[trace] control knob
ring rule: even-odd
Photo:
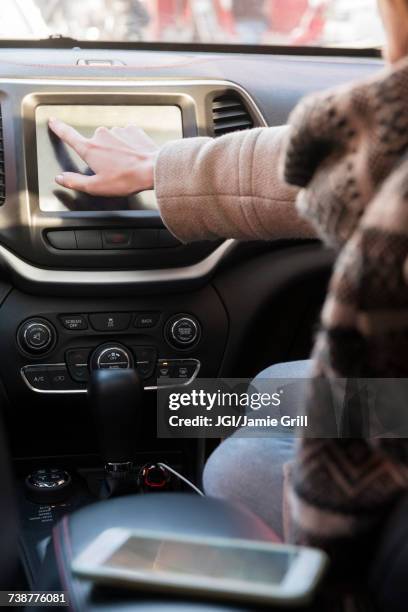
[[[20,328],[18,334],[18,340],[21,348],[26,352],[33,354],[42,354],[48,352],[55,343],[56,337],[56,333],[51,323],[44,319],[37,318],[26,321]]]
[[[134,362],[133,357],[129,349],[118,343],[107,343],[97,348],[93,354],[91,360],[91,365],[92,369],[129,369],[134,367]]]
[[[167,322],[166,329],[166,333],[167,339],[171,345],[180,348],[188,349],[197,344],[201,336],[201,326],[197,319],[190,315],[178,315],[173,317]]]
[[[56,468],[49,469],[41,469],[32,473],[27,477],[25,482],[27,495],[28,498],[35,503],[44,504],[54,504],[61,503],[67,499],[72,492],[72,479],[67,471]]]

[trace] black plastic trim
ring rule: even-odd
[[[55,38],[36,40],[0,40],[0,48],[23,48],[48,49],[52,48],[65,49],[105,49],[161,51],[170,51],[216,53],[254,54],[277,55],[306,56],[349,57],[381,58],[381,49],[368,47],[362,48],[326,47],[306,46],[264,45],[221,44],[205,43],[192,43],[113,41],[78,41],[70,38],[60,37]]]

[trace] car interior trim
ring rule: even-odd
[[[211,276],[224,258],[234,250],[239,243],[235,240],[228,240],[223,243],[205,259],[195,264],[189,266],[156,270],[64,270],[39,268],[23,260],[4,247],[0,245],[0,262],[17,277],[32,285],[43,286],[50,286],[54,285],[72,287],[91,286],[116,286],[168,284],[201,280]]]

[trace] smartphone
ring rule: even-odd
[[[327,556],[321,550],[247,540],[215,537],[195,537],[145,531],[132,531],[116,528],[105,531],[86,548],[72,563],[72,569],[75,574],[99,583],[155,592],[195,596],[201,598],[213,598],[233,601],[292,606],[305,604],[310,601],[327,565]]]

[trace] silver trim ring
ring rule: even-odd
[[[98,357],[97,362],[97,368],[100,369],[110,369],[108,368],[102,368],[101,365],[100,361],[103,356],[106,353],[112,351],[117,351],[124,355],[126,359],[125,360],[125,361],[116,362],[116,365],[128,364],[126,369],[129,369],[131,365],[130,361],[130,357],[128,353],[123,348],[114,346],[113,346],[105,348]]]
[[[26,346],[29,350],[38,351],[43,351],[49,347],[52,342],[53,338],[53,334],[51,328],[41,322],[36,323],[32,321],[26,328],[23,333],[23,338]],[[41,327],[47,331],[49,335],[48,341],[40,346],[35,346],[30,343],[27,338],[27,334],[32,327]]]
[[[192,319],[188,317],[182,317],[179,319],[175,320],[171,327],[171,336],[175,343],[180,344],[187,346],[192,344],[196,342],[199,337],[199,329],[197,323]],[[176,326],[183,322],[183,321],[187,321],[193,325],[195,329],[195,334],[194,338],[189,340],[185,341],[181,339],[177,338],[174,331]]]

